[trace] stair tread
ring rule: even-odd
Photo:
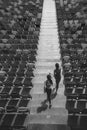
[[[28,128],[31,130],[71,130],[70,127],[65,124],[54,124],[56,123],[52,124],[53,123],[49,124],[43,123],[44,124],[40,123],[35,124],[37,123],[33,124],[32,123],[28,125]]]
[[[49,113],[47,114],[46,112],[46,115],[42,114],[36,114],[38,115],[33,114],[31,115],[30,113],[29,119],[27,119],[30,125],[31,124],[35,124],[33,123],[38,124],[36,123],[43,124],[67,124],[67,118],[66,114],[62,115],[50,115]]]

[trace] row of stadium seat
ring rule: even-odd
[[[66,108],[68,111],[68,119],[67,123],[71,128],[73,130],[86,130],[87,126],[87,91],[86,93],[87,89],[87,35],[86,37],[87,31],[87,8],[87,1],[85,0],[60,0],[62,1],[55,0],[56,4],[57,19],[59,35],[60,44],[61,52],[62,65],[63,69],[64,81],[65,88],[66,104]]]
[[[0,3],[0,129],[3,130],[26,130],[26,119],[29,118],[30,110],[29,108],[30,104],[30,100],[32,100],[32,96],[31,96],[30,92],[33,86],[32,80],[34,76],[33,71],[35,69],[35,65],[38,46],[38,42],[40,29],[40,25],[41,21],[43,4],[43,0],[1,0]]]

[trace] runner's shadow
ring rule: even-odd
[[[47,103],[47,99],[45,100],[42,102],[41,101],[41,106],[37,108],[37,113],[41,113],[41,112],[46,110],[48,106],[46,103]]]

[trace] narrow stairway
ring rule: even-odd
[[[38,48],[37,57],[36,65],[35,63],[36,69],[34,70],[34,74],[35,76],[32,82],[34,86],[31,92],[32,98],[32,99],[29,105],[31,113],[29,119],[27,119],[27,123],[30,124],[36,123],[47,124],[67,124],[67,117],[68,113],[65,107],[66,103],[66,98],[64,95],[64,89],[63,80],[63,76],[60,77],[62,77],[57,95],[52,101],[52,108],[50,109],[46,106],[49,104],[44,104],[46,105],[42,106],[42,102],[46,99],[46,93],[45,95],[43,90],[44,86],[44,82],[46,79],[46,75],[50,72],[53,76],[53,72],[55,67],[55,63],[58,62],[60,65],[61,68],[61,60],[60,49],[58,33],[57,26],[56,12],[55,1],[53,0],[44,0],[43,10],[42,17],[40,32]],[[60,74],[62,75],[62,73]],[[53,80],[54,82],[54,79]]]

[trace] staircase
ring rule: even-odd
[[[30,125],[31,124],[62,124],[67,125],[67,118],[68,113],[65,107],[66,103],[66,98],[64,95],[64,89],[63,80],[63,76],[60,77],[62,77],[57,95],[53,98],[52,103],[52,107],[50,110],[48,107],[48,103],[45,103],[46,97],[46,93],[45,95],[43,90],[44,86],[44,82],[46,79],[46,77],[49,72],[53,75],[53,72],[55,67],[55,63],[58,62],[60,65],[61,68],[60,52],[59,37],[58,38],[57,23],[56,14],[55,1],[53,0],[44,0],[43,10],[42,17],[40,32],[38,48],[37,54],[37,58],[36,65],[35,63],[36,69],[34,70],[34,74],[35,76],[32,82],[34,86],[31,92],[32,98],[32,99],[29,104],[30,110],[30,116],[26,119],[26,123]],[[54,82],[54,77],[53,80]],[[62,71],[61,74],[62,75]]]

